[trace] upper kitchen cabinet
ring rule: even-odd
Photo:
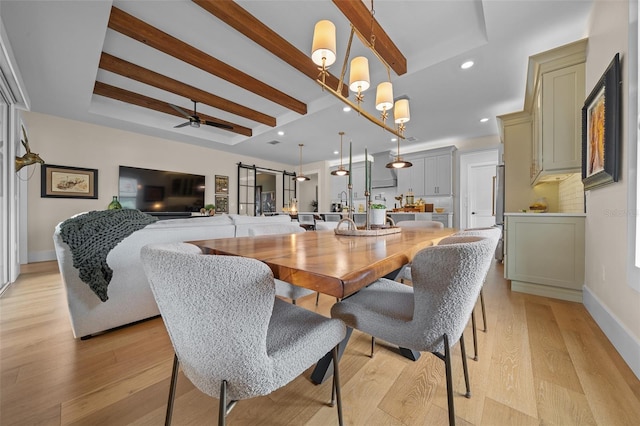
[[[424,185],[425,191],[424,196],[447,196],[452,195],[452,176],[453,154],[455,147],[450,147],[441,149],[429,151],[430,154],[424,158],[424,169],[425,181]]]
[[[453,152],[457,149],[453,146],[418,152],[405,156],[406,160],[411,162],[413,166],[407,169],[398,169],[397,174],[397,193],[406,194],[410,189],[415,197],[436,196],[451,196],[452,190]]]
[[[365,164],[363,161],[358,163],[353,163],[351,168],[352,186],[352,192],[353,198],[365,198]]]
[[[412,163],[412,167],[399,169],[397,171],[397,193],[405,195],[411,191],[413,191],[414,196],[425,196],[425,161],[424,157],[416,156],[406,156],[405,159]]]
[[[524,108],[532,117],[532,137],[530,175],[531,185],[550,180],[554,180],[556,175],[581,172],[581,110],[585,97],[585,66],[587,39],[579,41],[542,53],[530,57]]]

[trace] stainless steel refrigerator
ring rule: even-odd
[[[495,194],[495,214],[496,226],[503,230],[504,224],[505,192],[505,188],[504,175],[505,169],[503,164],[496,166]],[[503,238],[504,232],[502,232],[501,237],[496,248],[495,258],[500,261],[503,261],[504,255],[504,243]]]

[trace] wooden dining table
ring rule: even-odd
[[[419,250],[434,244],[457,230],[451,228],[430,229],[407,228],[398,233],[378,236],[354,236],[336,235],[333,230],[308,232],[292,234],[228,238],[193,241],[189,242],[200,247],[205,254],[230,255],[254,258],[266,263],[272,270],[274,277],[293,284],[339,298],[344,298],[373,282],[377,279],[393,273],[410,261]]]
[[[422,249],[435,244],[457,230],[451,228],[437,229],[405,228],[400,232],[392,234],[375,236],[355,236],[337,235],[333,230],[319,231],[309,231],[303,233],[215,239],[188,242],[199,247],[206,254],[242,256],[257,259],[267,264],[271,269],[275,277],[290,283],[342,299],[354,293],[382,277],[394,279],[404,265],[410,262],[416,253]],[[319,385],[330,377],[333,371],[331,353],[319,361],[311,375],[311,381]],[[408,359],[417,360],[420,353],[401,347],[399,352]],[[339,346],[339,357],[341,357],[352,332],[352,328],[348,328],[346,337]]]

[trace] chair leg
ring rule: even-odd
[[[371,353],[370,357],[373,358],[374,354],[375,344],[375,338],[373,335],[371,338]]]
[[[332,381],[332,392],[331,396],[330,405],[331,407],[335,406],[336,402],[335,389],[335,383],[336,382]]]
[[[338,419],[340,426],[343,426],[343,420],[342,405],[341,392],[338,362],[339,364],[338,346],[333,348],[332,353],[333,365],[334,369],[333,374],[333,388],[335,391],[337,403]]]
[[[174,359],[173,364],[171,381],[170,385],[170,389],[167,406],[165,422],[165,426],[170,426],[172,418],[173,407],[175,398],[175,391],[176,387],[179,368],[179,361],[176,354],[174,354]]]
[[[292,304],[295,305],[296,305],[296,300],[294,299],[292,299]]]
[[[450,350],[448,336],[443,334],[444,340],[444,358],[446,378],[447,390],[448,409],[449,415],[449,422],[450,426],[455,426],[455,416],[454,405],[452,376],[451,357],[451,352]]]
[[[219,411],[218,426],[225,426],[226,421],[227,407],[227,401],[226,403],[227,395],[226,393],[227,389],[227,383],[224,379],[221,384],[219,403]]]
[[[320,292],[317,292],[315,306],[318,306],[319,302]],[[484,310],[483,311],[484,313]]]
[[[224,379],[221,384],[220,393],[218,426],[225,426],[227,416],[235,406],[238,401],[234,400],[227,402],[227,390],[228,382]]]
[[[486,317],[485,304],[484,302],[483,291],[481,287],[480,294],[480,298],[482,313],[484,330],[482,331],[487,332],[487,324]]]
[[[478,361],[478,355],[477,334],[477,328],[474,310],[473,309],[471,315],[472,327],[472,331],[474,350],[474,356],[473,360]]]
[[[470,399],[471,393],[469,377],[468,371],[466,351],[464,337],[462,333],[460,339],[460,343],[462,358],[463,369],[464,375],[466,388],[466,392],[465,397]]]

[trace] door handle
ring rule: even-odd
[[[477,213],[475,212],[471,212],[472,215],[475,215]]]

